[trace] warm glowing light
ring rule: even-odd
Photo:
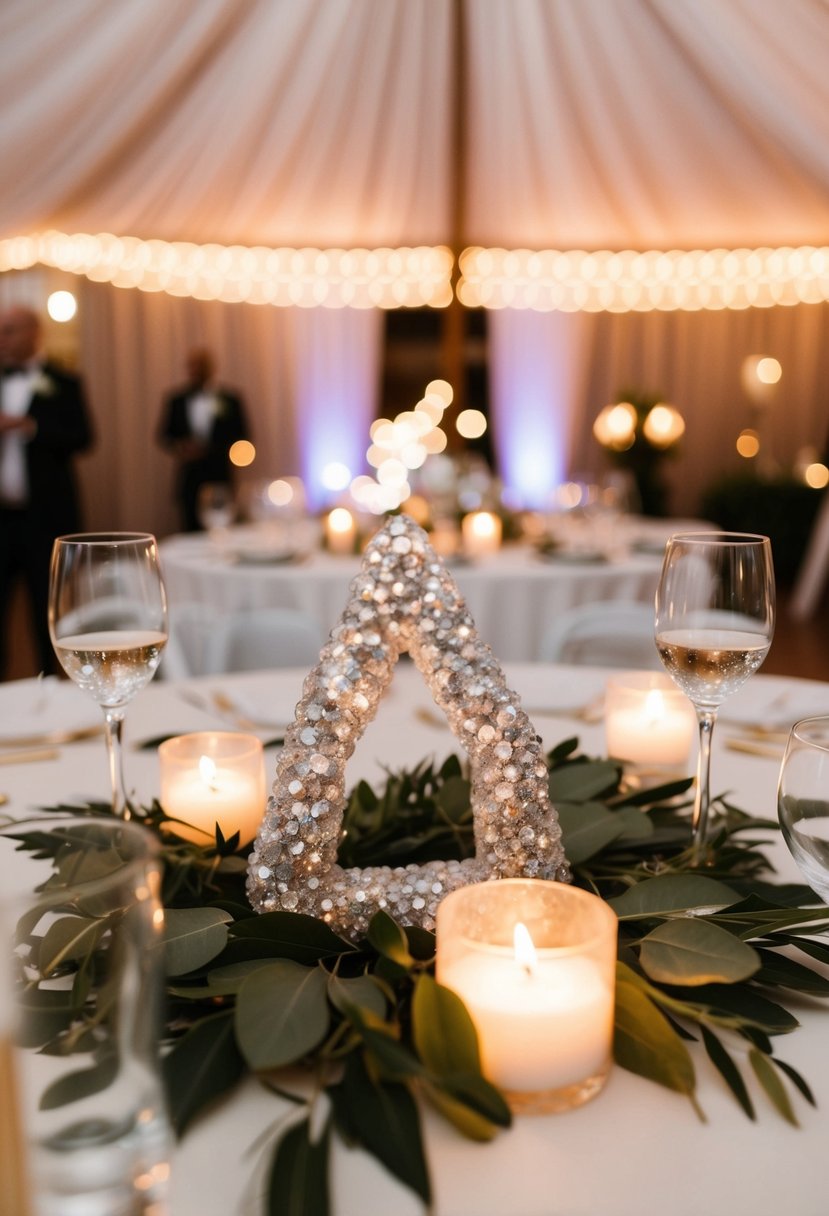
[[[643,426],[644,435],[652,446],[659,448],[668,448],[678,441],[685,431],[685,423],[681,415],[673,406],[661,403],[654,406],[649,412],[645,419]]]
[[[444,412],[444,403],[434,395],[430,395],[429,397],[425,397],[415,406],[415,414],[424,414],[433,426],[440,423]]]
[[[445,246],[365,249],[304,249],[206,245],[103,234],[68,234],[53,230],[24,237],[13,237],[0,241],[0,271],[28,268],[39,263],[115,285],[202,299],[304,307],[446,307],[451,301],[452,252]]]
[[[451,385],[446,380],[440,379],[435,379],[428,383],[423,397],[433,395],[444,403],[444,407],[448,407],[452,403],[454,396],[454,391]]]
[[[796,249],[782,248],[646,251],[527,250],[469,247],[461,255],[457,296],[467,307],[510,308],[573,312],[734,309],[826,301],[829,297],[829,247],[804,246]]]
[[[782,375],[782,367],[780,363],[776,358],[768,357],[764,357],[759,359],[756,366],[756,375],[758,380],[763,384],[772,385],[778,383]]]
[[[634,441],[637,422],[637,412],[632,404],[624,402],[606,406],[597,417],[593,425],[593,434],[602,446],[620,451],[629,448]]]
[[[333,533],[346,534],[353,530],[354,526],[354,520],[352,514],[347,508],[337,507],[329,513],[327,521],[329,529]]]
[[[465,409],[458,414],[455,425],[459,434],[466,439],[477,439],[484,435],[487,429],[487,420],[484,414],[476,409]]]
[[[531,936],[525,925],[521,922],[517,922],[514,927],[513,937],[515,962],[530,971],[536,967],[538,960],[537,953]]]
[[[235,467],[246,467],[252,464],[256,455],[256,451],[254,446],[250,441],[244,440],[238,440],[231,445],[228,455],[231,462]]]
[[[829,468],[822,463],[816,462],[808,466],[805,470],[803,475],[805,483],[812,488],[817,489],[822,489],[829,485]]]
[[[758,433],[752,429],[744,429],[737,438],[736,445],[736,450],[740,456],[749,459],[756,457],[760,449],[760,439]]]
[[[414,519],[420,526],[424,527],[428,524],[430,517],[430,508],[428,500],[420,495],[411,495],[406,499],[404,504],[406,513]]]
[[[352,478],[351,470],[344,464],[340,462],[329,462],[322,470],[320,478],[322,485],[330,491],[337,491],[345,489],[349,484]]]
[[[215,762],[210,756],[202,755],[199,760],[198,765],[200,776],[205,785],[212,787],[215,786],[217,768]]]
[[[77,312],[77,302],[75,297],[70,291],[61,290],[50,293],[46,305],[48,314],[55,322],[65,323],[71,320]]]
[[[271,482],[267,489],[267,496],[272,504],[279,507],[286,506],[291,503],[294,497],[294,488],[289,482],[283,479],[278,479]]]

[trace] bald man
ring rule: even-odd
[[[93,435],[81,379],[48,362],[40,353],[42,337],[40,319],[32,309],[16,305],[0,313],[0,559],[0,679],[7,670],[8,610],[15,581],[22,577],[28,586],[39,669],[48,672],[56,669],[47,623],[49,563],[54,537],[79,530],[82,526],[72,462],[73,455],[91,446]]]

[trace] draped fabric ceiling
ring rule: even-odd
[[[206,243],[327,248],[473,244],[542,249],[681,249],[825,244],[829,229],[829,4],[821,0],[433,0],[7,0],[0,10],[2,147],[7,171],[0,202],[0,238],[54,229]],[[784,365],[785,420],[769,420],[771,440],[784,463],[804,444],[824,441],[829,304],[739,312],[618,315],[492,313],[493,408],[504,476],[539,485],[600,460],[588,432],[595,412],[625,383],[661,391],[681,408],[688,422],[675,505],[690,508],[689,494],[750,417],[739,379],[740,362],[749,353],[774,353]],[[303,470],[313,478],[320,392],[352,423],[351,447],[358,462],[376,404],[382,314],[218,304],[86,284],[81,293],[80,352],[99,422],[99,449],[86,463],[87,497],[94,522],[170,528],[167,459],[147,460],[161,393],[178,376],[187,343],[209,341],[218,352],[224,377],[245,391],[266,475]],[[3,275],[1,297],[37,299],[47,273]],[[534,472],[510,446],[519,431],[532,437]]]

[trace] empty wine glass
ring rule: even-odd
[[[804,719],[795,723],[791,730],[782,763],[778,787],[778,816],[786,844],[809,885],[825,902],[829,902],[829,717],[823,716]]]
[[[699,755],[692,825],[692,852],[698,862],[705,842],[710,795],[710,763],[712,734],[718,707],[760,667],[770,647],[774,628],[775,596],[771,546],[767,537],[747,533],[679,533],[668,540],[656,597],[655,634],[659,657],[676,684],[686,693],[696,709],[699,729]]]
[[[233,488],[229,482],[208,482],[199,487],[197,498],[197,512],[199,521],[204,529],[210,532],[221,532],[230,527],[236,516],[236,506]]]
[[[68,676],[102,706],[104,713],[114,815],[127,819],[131,816],[123,780],[122,732],[126,703],[149,682],[158,667],[168,634],[166,593],[160,569],[156,539],[148,533],[89,533],[59,537],[54,544],[51,561],[49,599],[49,630],[57,657]]]

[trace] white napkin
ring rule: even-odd
[[[813,681],[801,681],[778,688],[763,686],[749,680],[746,685],[725,702],[719,714],[721,721],[744,725],[756,725],[771,729],[789,729],[798,719],[820,715],[829,715],[829,684]]]

